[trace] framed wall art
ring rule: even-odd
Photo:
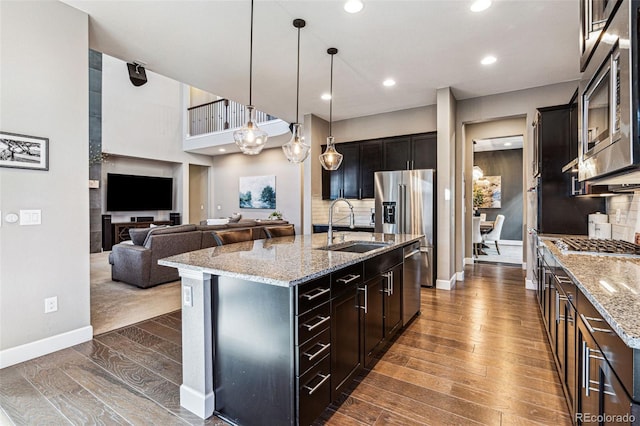
[[[276,209],[276,204],[275,175],[269,176],[261,176],[239,177],[239,208],[262,209]]]
[[[30,136],[0,131],[0,166],[4,167],[28,169],[41,170],[48,170],[49,166],[48,162],[49,158],[49,139],[40,137]]]

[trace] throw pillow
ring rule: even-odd
[[[130,238],[134,245],[143,245],[144,242],[151,228],[130,228],[129,231]]]

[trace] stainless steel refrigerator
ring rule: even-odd
[[[375,172],[375,232],[394,234],[423,234],[418,250],[409,251],[405,256],[405,264],[403,276],[403,287],[405,294],[405,301],[415,300],[415,292],[418,292],[418,306],[409,306],[403,316],[409,318],[419,310],[419,298],[420,286],[433,287],[435,280],[434,250],[435,246],[435,219],[436,215],[435,204],[435,170],[426,169],[424,170],[414,170],[379,172]]]

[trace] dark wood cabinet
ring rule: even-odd
[[[384,301],[383,297],[386,281],[385,276],[379,275],[367,281],[362,288],[363,306],[364,313],[363,328],[363,346],[365,366],[371,364],[375,355],[381,348],[384,337]]]
[[[411,155],[411,136],[405,136],[401,137],[384,139],[382,143],[383,145],[383,166],[382,170],[386,171],[401,170],[405,170],[410,169]]]
[[[422,135],[413,135],[411,144],[412,148],[412,169],[437,169],[437,133],[433,132]]]
[[[435,132],[420,134],[337,144],[336,148],[343,156],[343,161],[341,167],[335,171],[322,170],[322,193],[323,199],[335,199],[340,197],[358,199],[371,198],[375,197],[374,173],[378,171],[436,168],[437,162],[437,137]],[[323,144],[322,149],[326,149]]]
[[[389,271],[384,274],[385,278],[384,305],[384,334],[385,338],[392,336],[402,325],[402,275],[403,267],[401,263]]]
[[[358,288],[362,283],[362,263],[332,275],[332,290],[331,313],[332,320],[331,329],[331,388],[332,400],[336,400],[362,368],[362,352],[360,335],[361,325],[361,317]]]
[[[536,123],[536,130],[537,140],[533,142],[537,148],[540,167],[537,192],[538,200],[538,218],[537,229],[539,233],[586,235],[588,231],[588,214],[599,211],[605,212],[605,200],[601,197],[572,197],[572,182],[570,174],[562,172],[563,166],[575,158],[577,152],[572,152],[572,141],[573,133],[577,134],[577,122],[572,118],[573,108],[572,104],[563,105],[538,109],[539,114]]]
[[[368,141],[360,143],[360,193],[358,198],[374,198],[375,194],[374,173],[381,170],[382,162],[382,142],[375,140],[377,141]]]

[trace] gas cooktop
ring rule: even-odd
[[[638,245],[624,241],[609,239],[593,239],[581,238],[563,237],[562,239],[557,241],[556,245],[562,250],[580,252],[606,253],[615,254],[621,254],[640,255],[640,245]]]

